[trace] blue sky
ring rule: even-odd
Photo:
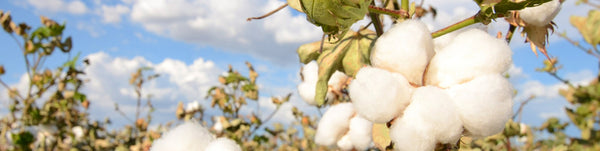
[[[252,62],[261,75],[259,79],[263,99],[258,102],[262,111],[271,111],[275,106],[269,103],[268,96],[281,96],[291,92],[296,93],[295,87],[300,81],[298,72],[300,67],[294,49],[301,44],[319,40],[321,36],[319,29],[306,21],[303,15],[288,8],[266,19],[246,22],[244,18],[261,15],[285,2],[277,0],[237,0],[225,2],[218,0],[93,0],[86,1],[73,0],[0,0],[0,10],[10,11],[15,22],[25,22],[34,27],[40,26],[39,15],[47,16],[59,22],[67,22],[65,34],[74,37],[73,52],[81,52],[84,58],[90,58],[92,65],[86,71],[91,82],[85,89],[96,108],[90,109],[95,118],[102,119],[107,116],[116,121],[125,119],[113,112],[113,103],[120,103],[126,112],[132,115],[134,100],[132,89],[127,83],[130,74],[139,66],[150,66],[163,76],[147,85],[145,89],[156,96],[152,98],[159,109],[155,113],[156,121],[166,121],[174,119],[174,110],[178,101],[188,102],[199,101],[206,105],[208,101],[204,100],[205,90],[210,86],[216,84],[216,77],[227,69],[229,63],[245,74],[245,61]],[[536,57],[521,37],[517,34],[512,42],[514,66],[510,71],[514,87],[520,91],[515,100],[515,108],[527,95],[536,95],[540,97],[525,107],[523,122],[536,125],[542,124],[544,117],[555,116],[567,120],[561,108],[567,103],[555,91],[561,87],[561,83],[544,73],[535,72],[535,68],[542,67],[543,56]],[[559,75],[580,83],[584,83],[592,79],[598,73],[597,60],[576,49],[564,40],[553,34],[550,39],[549,52],[560,59],[563,69],[559,70]],[[477,7],[469,0],[446,1],[442,0],[425,0],[426,4],[438,8],[438,19],[424,19],[434,29],[439,29],[446,25],[475,13]],[[1,79],[16,87],[23,83],[21,79],[24,73],[23,60],[17,46],[12,38],[6,34],[0,34],[1,55],[0,64],[4,65],[8,73]],[[588,7],[575,7],[572,1],[566,1],[555,21],[558,25],[557,32],[567,31],[569,36],[579,40],[578,33],[568,24],[568,17],[573,14],[586,16]],[[289,108],[293,105],[303,108],[308,112],[314,113],[315,109],[305,104],[296,96],[275,119],[286,121],[291,115]],[[507,26],[503,20],[488,26],[489,33],[504,32]],[[48,68],[62,63],[68,56],[56,54],[53,60],[48,60]],[[0,87],[0,106],[7,106],[5,90]],[[362,20],[355,28],[367,22]],[[249,112],[258,109],[250,108],[244,111]]]

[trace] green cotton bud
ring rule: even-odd
[[[351,25],[360,20],[368,13],[368,8],[372,0],[300,0],[301,5],[304,12],[307,16],[308,21],[318,26],[322,27],[323,32],[331,37],[343,37],[344,33],[349,29]]]

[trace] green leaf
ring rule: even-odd
[[[17,134],[12,134],[13,145],[14,144],[15,144],[19,146],[23,149],[25,150],[29,149],[29,145],[33,143],[34,141],[34,137],[29,131],[25,131]]]
[[[75,66],[78,60],[81,53],[82,52],[78,52],[77,55],[70,60],[65,63],[64,63],[62,67],[76,68],[75,67]]]
[[[79,100],[80,102],[84,102],[87,98],[88,97],[84,94],[77,92],[75,92],[74,97],[75,100]]]
[[[323,32],[331,37],[343,37],[345,33],[351,25],[360,20],[368,13],[368,7],[372,1],[370,0],[304,0],[300,0],[303,12],[305,12],[309,21],[310,22],[318,26],[322,27]]]
[[[321,54],[317,60],[319,66],[318,71],[318,78],[316,87],[315,100],[319,106],[324,104],[328,89],[328,82],[332,74],[337,70],[342,69],[342,60],[347,51],[350,46],[350,44],[353,39],[350,35],[356,35],[353,33],[346,36],[346,37],[339,41],[337,45],[331,50],[325,51]]]

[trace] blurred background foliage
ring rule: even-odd
[[[156,129],[149,129],[148,125],[152,120],[153,108],[150,94],[145,94],[142,88],[142,84],[160,76],[153,73],[151,68],[143,68],[133,71],[129,82],[137,95],[136,114],[131,117],[120,110],[119,105],[115,103],[115,110],[123,115],[130,124],[114,130],[107,130],[108,125],[112,123],[110,119],[99,121],[90,120],[88,110],[93,104],[80,89],[89,79],[82,79],[83,69],[91,63],[76,55],[59,67],[53,68],[44,68],[45,60],[56,53],[72,54],[72,38],[62,34],[66,27],[65,22],[61,24],[45,17],[40,17],[43,26],[34,28],[24,23],[13,23],[10,12],[0,11],[0,23],[4,31],[17,42],[23,54],[29,83],[24,90],[11,87],[4,82],[1,77],[5,72],[4,65],[0,65],[0,84],[7,89],[10,100],[7,114],[0,118],[0,150],[149,150],[153,140],[157,139],[175,123],[186,121],[197,121],[210,128],[216,136],[230,138],[238,142],[242,148],[256,150],[331,150],[325,146],[317,146],[314,142],[314,135],[320,117],[308,115],[295,107],[291,108],[294,118],[293,124],[284,124],[271,120],[283,104],[289,102],[292,93],[269,98],[276,107],[272,113],[260,113],[258,109],[248,114],[242,114],[239,109],[248,106],[247,102],[259,100],[259,88],[256,82],[259,76],[251,64],[247,61],[248,75],[242,75],[230,66],[228,71],[217,79],[220,84],[212,87],[207,93],[206,100],[211,102],[210,108],[218,108],[223,114],[206,118],[212,119],[210,126],[205,120],[204,107],[197,102],[185,104],[179,102],[174,121],[160,124]],[[465,136],[458,142],[457,147],[437,147],[441,150],[600,150],[600,88],[599,77],[586,85],[575,85],[555,74],[560,70],[557,57],[546,61],[538,71],[546,73],[569,86],[559,92],[570,105],[564,109],[570,121],[562,121],[557,118],[550,118],[538,128],[521,123],[518,117],[522,108],[532,97],[527,100],[523,100],[513,119],[507,122],[503,132],[485,139],[473,140]],[[600,59],[600,51],[597,47],[600,43],[600,7],[585,0],[579,0],[578,4],[588,5],[594,7],[587,16],[572,16],[571,24],[578,29],[586,44],[581,44],[576,40],[569,39],[564,32],[558,34],[586,53]],[[385,142],[385,136],[380,136],[378,132],[385,129],[386,125],[375,125],[374,130],[374,146],[371,150],[385,150],[385,146],[378,146],[379,142]],[[330,105],[348,101],[347,93],[336,93],[336,100],[317,108],[326,108]],[[580,136],[575,137],[565,134],[565,128],[570,125],[575,126],[580,131]],[[140,116],[145,113],[145,117]]]

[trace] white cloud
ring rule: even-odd
[[[121,20],[122,15],[123,15],[130,12],[130,9],[127,7],[123,5],[116,5],[112,6],[102,5],[100,9],[101,12],[100,13],[103,18],[103,22],[108,23],[119,23]]]
[[[225,3],[219,0],[146,0],[144,1],[134,1],[131,11],[131,19],[135,22],[139,23],[147,30],[157,34],[192,43],[211,46],[229,51],[236,52],[246,53],[262,59],[265,59],[279,63],[295,63],[296,58],[295,50],[300,44],[318,40],[321,34],[319,28],[307,22],[303,16],[293,16],[291,12],[291,8],[286,8],[266,19],[247,22],[245,18],[261,15],[284,3],[282,1],[272,0],[267,1],[257,0],[236,0]]]
[[[76,26],[77,29],[80,30],[87,32],[93,37],[98,37],[106,33],[104,30],[99,27],[97,27],[97,25],[93,23],[85,22],[78,22]]]
[[[65,12],[78,15],[87,13],[88,9],[86,5],[82,2],[78,0],[28,0],[27,2],[32,6],[39,10],[47,12],[51,12],[55,13],[60,12]]]
[[[223,71],[215,66],[213,62],[205,60],[201,58],[197,59],[191,64],[187,64],[178,60],[166,59],[161,62],[156,64],[149,61],[142,57],[129,58],[112,57],[103,52],[98,52],[87,56],[91,65],[85,68],[86,78],[90,80],[86,84],[83,90],[91,101],[93,108],[90,109],[95,119],[102,119],[107,116],[116,121],[123,121],[119,114],[114,112],[114,104],[118,103],[120,108],[132,118],[135,112],[136,96],[133,87],[128,83],[132,73],[141,67],[149,67],[153,68],[152,72],[161,76],[144,84],[143,91],[143,96],[152,94],[151,100],[153,104],[157,109],[154,115],[155,121],[164,123],[169,120],[175,119],[174,109],[179,101],[186,102],[190,102],[196,100],[202,100],[206,94],[207,89],[212,85],[216,84],[217,75]],[[207,101],[202,101],[206,107]]]

